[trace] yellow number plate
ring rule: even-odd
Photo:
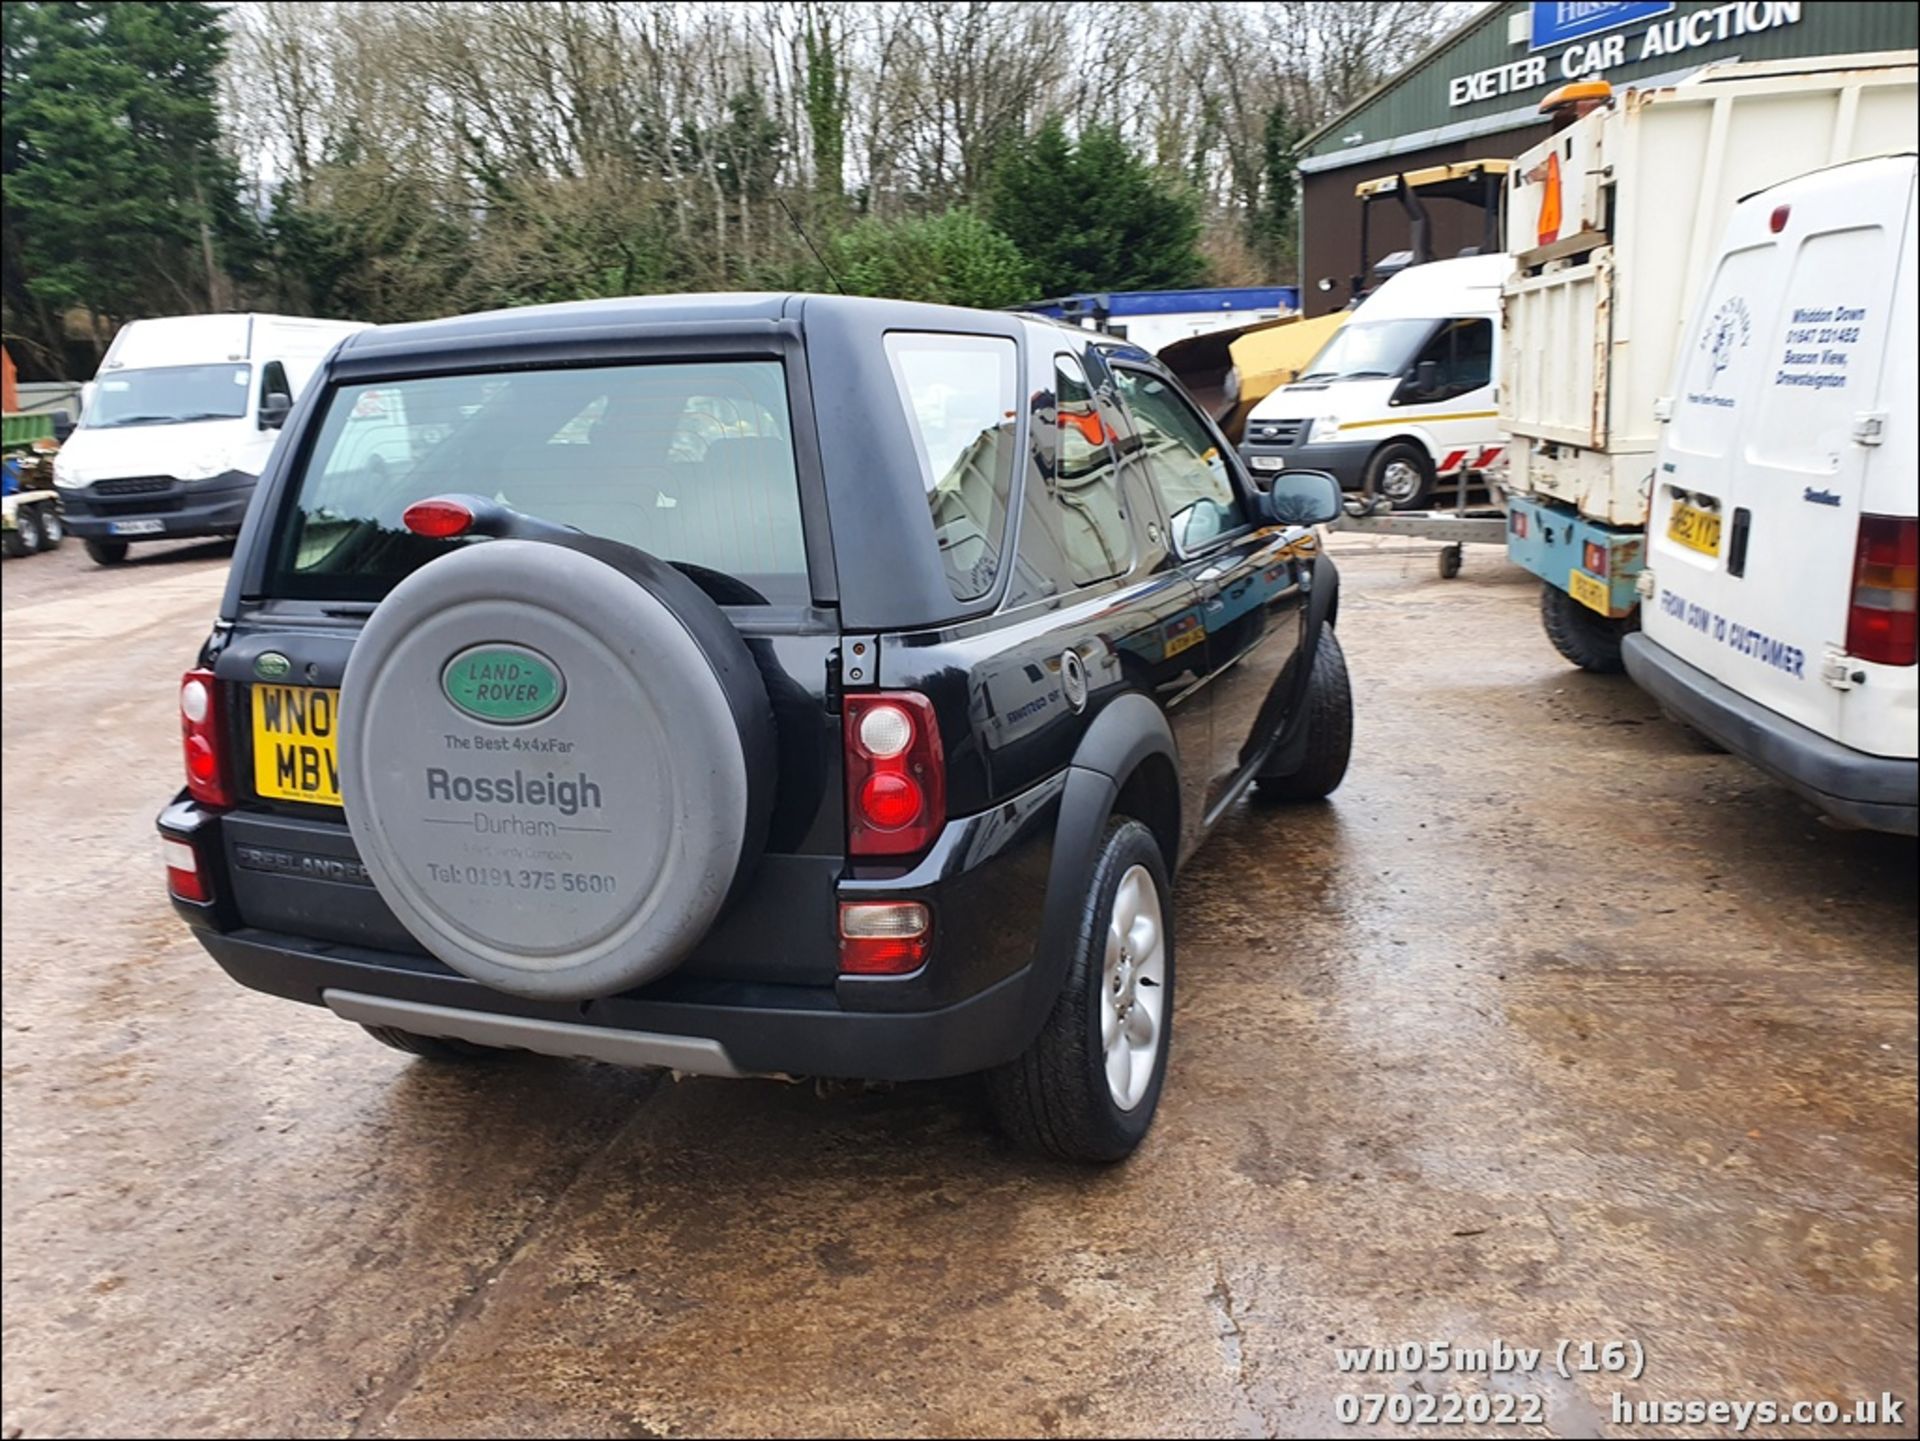
[[[336,742],[338,690],[257,684],[252,689],[252,724],[255,791],[263,797],[340,806]]]
[[[1670,514],[1668,532],[1669,538],[1676,543],[1707,555],[1717,557],[1720,539],[1722,520],[1719,514],[1702,510],[1675,500]]]
[[[1607,584],[1577,568],[1569,571],[1568,592],[1579,603],[1603,615],[1611,615],[1610,592]]]

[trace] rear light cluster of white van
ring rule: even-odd
[[[1849,614],[1846,650],[1854,658],[1887,665],[1913,665],[1920,661],[1920,518],[1863,515],[1860,521]]]

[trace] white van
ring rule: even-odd
[[[131,540],[237,534],[259,474],[287,415],[330,350],[346,335],[367,327],[362,323],[255,314],[220,314],[131,321],[116,334],[93,381],[84,388],[81,420],[56,457],[54,477],[69,530],[84,539],[90,556],[102,565],[124,560]]]
[[[1916,449],[1916,312],[1916,160],[1912,154],[1838,164],[1760,191],[1738,204],[1680,351],[1654,474],[1647,567],[1641,578],[1643,630],[1622,646],[1628,671],[1667,711],[1771,774],[1844,824],[1914,835],[1920,787],[1920,670],[1916,631],[1920,577],[1920,453]]]
[[[1291,466],[1331,471],[1346,489],[1370,489],[1404,510],[1425,504],[1437,481],[1481,473],[1498,462],[1506,447],[1495,402],[1501,288],[1512,267],[1508,255],[1469,256],[1419,265],[1396,274],[1364,301],[1294,382],[1272,392],[1248,414],[1241,450],[1251,470],[1268,475]]]

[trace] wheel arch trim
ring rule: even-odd
[[[1168,838],[1156,828],[1172,876],[1180,826],[1177,747],[1164,713],[1150,697],[1131,691],[1108,702],[1090,724],[1068,768],[1057,821],[1033,962],[1028,971],[1017,1055],[1033,1043],[1057,998],[1076,943],[1082,902],[1122,789],[1141,767],[1159,757],[1173,770],[1171,809],[1160,821],[1172,827],[1171,853]]]

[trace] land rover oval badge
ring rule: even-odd
[[[442,674],[442,689],[454,706],[474,718],[498,724],[526,724],[551,714],[565,695],[565,681],[556,667],[545,658],[527,647],[495,644],[472,647],[452,657]]]
[[[285,655],[274,651],[268,651],[257,656],[253,664],[254,673],[258,678],[272,680],[284,678],[291,672],[291,663]]]

